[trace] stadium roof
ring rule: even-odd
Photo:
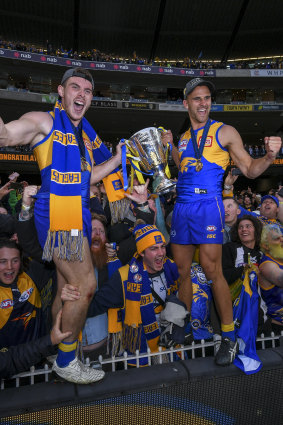
[[[124,57],[132,57],[134,50],[139,57],[148,59],[156,57],[175,60],[187,57],[195,59],[199,57],[205,60],[222,60],[251,57],[275,56],[282,54],[283,26],[283,8],[281,0],[112,0],[36,0],[2,0],[0,4],[0,36],[5,40],[21,41],[46,46],[46,40],[50,41],[55,48],[62,46],[67,49],[72,48],[79,51],[95,48],[108,54],[112,53]]]

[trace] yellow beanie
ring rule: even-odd
[[[136,243],[137,249],[138,254],[142,253],[145,249],[156,244],[162,243],[166,243],[165,239],[163,235],[158,229],[156,226],[152,225],[144,224],[140,224],[134,228],[135,239]]]

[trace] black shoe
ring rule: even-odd
[[[226,366],[231,364],[234,360],[239,350],[239,346],[237,341],[233,341],[226,337],[224,339],[223,337],[218,351],[215,357],[215,363],[220,366]]]

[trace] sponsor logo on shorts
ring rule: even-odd
[[[208,233],[207,238],[216,238],[216,234],[209,234]]]
[[[170,233],[171,236],[174,237],[176,236],[176,231],[174,230],[173,229]]]
[[[216,231],[217,227],[213,225],[208,225],[206,228],[206,230],[211,232]]]

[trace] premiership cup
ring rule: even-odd
[[[166,148],[163,144],[161,138],[161,133],[156,127],[150,127],[141,130],[132,135],[126,142],[127,147],[130,152],[139,162],[145,173],[153,176],[153,193],[159,194],[163,194],[174,189],[176,183],[166,177],[165,171],[166,161]]]

